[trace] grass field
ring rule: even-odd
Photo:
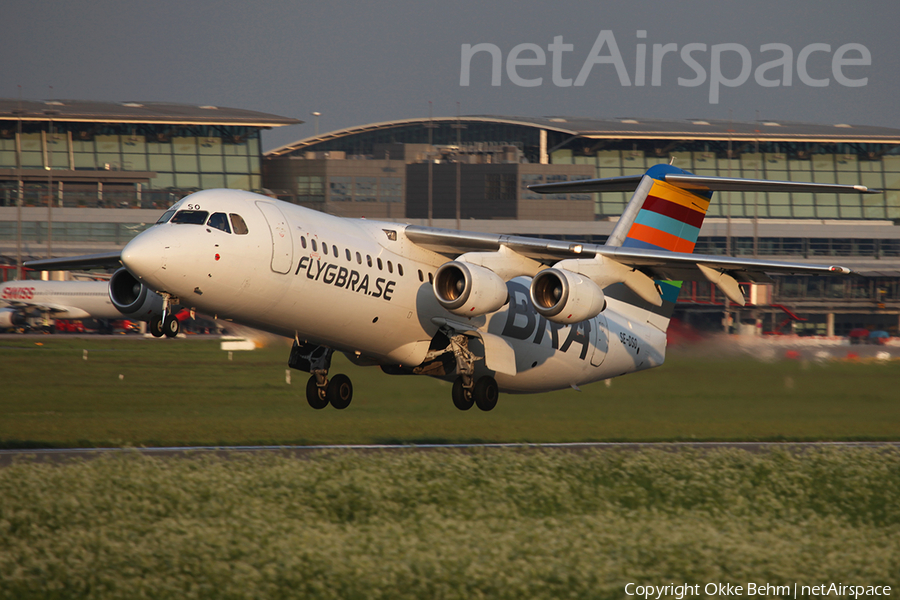
[[[842,448],[793,454],[782,450],[755,455],[738,449],[706,452],[517,450],[346,452],[319,453],[303,459],[274,455],[156,459],[127,454],[59,465],[24,462],[0,469],[0,599],[90,598],[95,599],[317,599],[626,598],[624,585],[705,585],[709,583],[792,585],[900,585],[900,451]]]
[[[307,374],[293,370],[290,386],[284,380],[289,347],[278,342],[251,352],[234,352],[232,361],[213,340],[96,339],[50,336],[40,339],[0,339],[0,447],[72,447],[111,446],[461,442],[467,441],[516,442],[691,440],[900,440],[900,363],[845,362],[809,363],[797,361],[759,362],[746,357],[698,358],[671,353],[663,367],[582,388],[538,395],[502,395],[496,410],[457,412],[450,400],[450,384],[422,377],[389,376],[374,368],[358,368],[336,355],[332,371],[349,373],[356,388],[353,403],[347,411],[309,409],[304,396]]]

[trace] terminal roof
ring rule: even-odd
[[[817,124],[782,121],[764,121],[742,122],[724,120],[702,119],[667,120],[636,118],[532,117],[488,115],[469,115],[458,117],[444,117],[404,119],[372,123],[334,131],[303,139],[269,151],[265,154],[270,157],[283,155],[334,139],[396,128],[460,122],[467,125],[480,124],[497,124],[518,125],[557,132],[577,138],[593,139],[632,140],[638,139],[695,141],[699,140],[781,142],[856,143],[900,144],[900,129],[866,125],[836,124]]]
[[[0,120],[45,121],[49,120],[69,122],[140,123],[191,125],[216,125],[257,127],[266,128],[300,124],[301,120],[254,111],[206,105],[202,106],[160,102],[105,102],[70,100],[45,100],[41,101],[9,99],[0,99]]]

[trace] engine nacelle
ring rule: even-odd
[[[0,330],[13,328],[23,326],[26,324],[26,319],[24,315],[16,309],[6,308],[0,310]]]
[[[474,317],[497,311],[507,303],[509,296],[505,281],[490,269],[461,261],[451,261],[440,266],[434,276],[433,290],[440,305],[453,314],[469,317]]]
[[[148,320],[154,316],[161,315],[163,311],[163,298],[139,282],[130,272],[123,268],[115,272],[109,281],[109,296],[112,303],[126,318],[140,320]]]
[[[538,313],[553,322],[564,324],[574,323],[593,318],[605,309],[606,301],[602,289],[590,279],[578,273],[558,268],[549,268],[540,272],[533,278],[530,290],[531,301]]]

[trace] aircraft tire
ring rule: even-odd
[[[453,404],[458,410],[465,411],[471,409],[474,404],[474,400],[472,394],[466,390],[463,386],[462,378],[457,378],[453,384],[452,395]]]
[[[331,378],[326,389],[326,397],[328,401],[335,409],[342,410],[348,407],[352,399],[353,390],[352,383],[349,377],[343,374],[337,374]]]
[[[161,316],[155,316],[150,319],[149,324],[149,330],[152,336],[157,337],[163,337],[163,325]]]
[[[307,383],[306,390],[307,401],[312,408],[318,410],[324,409],[328,404],[328,399],[320,394],[315,375],[310,377]]]
[[[180,330],[180,321],[172,315],[168,315],[163,324],[163,331],[166,337],[171,338],[176,337]]]
[[[479,409],[486,412],[491,410],[496,406],[499,395],[499,390],[496,382],[493,377],[485,376],[478,379],[474,386],[472,394],[475,403]]]

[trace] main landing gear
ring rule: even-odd
[[[301,344],[295,339],[288,363],[288,367],[311,373],[311,378],[307,381],[306,392],[307,401],[312,408],[319,410],[330,404],[335,408],[341,410],[347,408],[352,400],[353,388],[350,378],[343,374],[336,374],[329,381],[328,376],[333,349],[306,343]]]
[[[461,334],[449,335],[450,347],[456,360],[456,370],[459,375],[454,383],[452,391],[452,400],[457,409],[464,411],[468,410],[475,404],[481,411],[490,411],[496,406],[499,395],[498,385],[492,376],[483,376],[475,380],[474,375],[474,367],[475,361],[480,359],[469,350],[468,345],[469,338]]]
[[[496,406],[499,395],[498,387],[496,382],[493,377],[487,376],[483,376],[477,380],[471,388],[467,389],[465,386],[463,377],[458,377],[453,385],[452,394],[453,404],[460,410],[465,411],[470,409],[473,405],[477,405],[482,411],[490,411]]]

